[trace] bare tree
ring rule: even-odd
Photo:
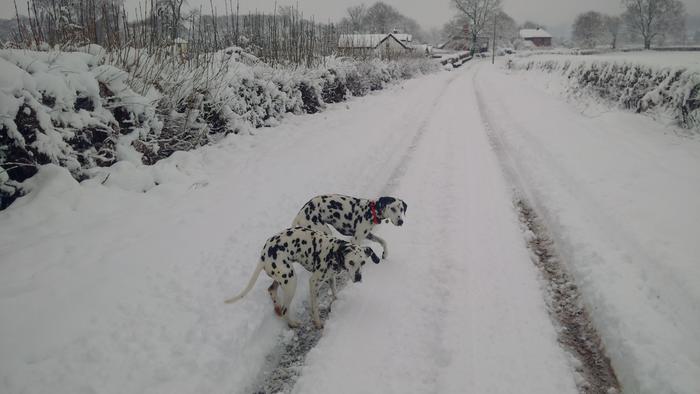
[[[622,25],[622,19],[618,16],[604,16],[604,23],[608,33],[608,37],[610,41],[611,49],[617,49],[617,43],[619,35]]]
[[[367,11],[365,4],[361,4],[356,6],[352,6],[347,9],[349,25],[353,32],[358,32],[364,28],[363,23],[366,17]]]
[[[660,38],[662,39],[678,25],[684,25],[686,14],[684,4],[679,0],[622,0],[622,4],[627,8],[623,15],[626,25],[635,33],[642,37],[645,49],[649,49],[653,40]]]
[[[378,2],[368,8],[366,12],[366,27],[373,33],[387,33],[399,26],[395,26],[400,22],[402,16],[394,7],[382,2]]]
[[[178,37],[180,24],[182,20],[182,8],[184,4],[187,4],[187,0],[157,0],[157,7],[160,15],[168,20],[169,25],[170,37],[173,40]]]
[[[518,28],[516,23],[514,19],[509,15],[503,11],[499,11],[496,15],[496,37],[498,41],[508,46],[512,46],[514,41],[518,38]]]
[[[606,27],[603,15],[594,11],[591,11],[577,15],[573,26],[572,37],[575,43],[580,46],[586,48],[592,48],[599,44],[604,39],[606,31]]]
[[[451,4],[465,17],[469,24],[469,34],[472,44],[472,48],[476,48],[478,38],[487,33],[489,29],[488,24],[493,21],[493,15],[500,11],[501,7],[501,0],[451,0]]]

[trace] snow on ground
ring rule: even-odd
[[[361,285],[349,287],[335,304],[322,339],[309,355],[294,393],[514,393],[559,393],[576,392],[564,353],[556,343],[556,336],[546,312],[534,267],[531,263],[503,176],[480,123],[469,70],[459,75],[435,104],[435,112],[420,125],[421,138],[414,144],[394,183],[384,190],[408,200],[407,223],[401,228],[381,228],[380,233],[388,241],[390,258],[372,270]]]
[[[515,179],[545,219],[581,288],[625,392],[632,393],[700,393],[700,289],[699,245],[696,239],[700,229],[700,139],[679,134],[648,117],[610,109],[593,114],[578,111],[580,107],[555,95],[557,80],[524,73],[509,73],[501,69],[483,66],[475,76],[477,90],[493,135]]]
[[[47,165],[30,182],[31,192],[0,214],[0,393],[156,393],[247,392],[268,354],[289,330],[274,315],[262,278],[247,298],[235,305],[224,305],[222,300],[244,288],[266,237],[289,225],[300,206],[311,196],[328,191],[373,197],[385,191],[402,195],[408,202],[408,223],[401,228],[385,226],[380,230],[390,244],[390,258],[379,266],[367,266],[363,284],[346,288],[334,308],[318,349],[311,354],[297,391],[408,392],[540,392],[574,392],[573,378],[545,310],[535,274],[520,234],[508,192],[478,122],[469,69],[412,80],[387,92],[333,106],[320,115],[291,117],[281,127],[259,130],[256,136],[229,136],[220,143],[190,152],[180,152],[150,167],[123,162],[97,173],[93,179],[77,184],[64,169]],[[301,284],[295,302],[297,309],[309,290]]]

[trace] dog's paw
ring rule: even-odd
[[[289,320],[287,323],[290,328],[296,328],[300,326],[300,322],[298,321],[293,320]]]
[[[282,316],[282,309],[279,305],[275,305],[274,308],[275,314],[278,316]]]
[[[322,321],[318,320],[314,320],[314,324],[315,328],[320,330],[324,328],[324,325]]]

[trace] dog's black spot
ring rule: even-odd
[[[293,231],[292,230],[288,230],[286,234],[287,236],[291,236],[293,233]],[[286,243],[285,244],[286,246]]]
[[[288,284],[288,280],[286,278],[284,281],[284,284]]]
[[[277,267],[276,263],[274,262],[273,261],[271,265],[272,269],[276,269]]]
[[[340,219],[341,216],[339,212],[334,212],[332,216],[336,218],[336,219]]]

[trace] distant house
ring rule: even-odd
[[[520,38],[526,41],[530,41],[537,47],[552,47],[552,37],[550,33],[540,28],[535,29],[521,29],[519,33]]]
[[[372,57],[376,56],[384,58],[393,58],[410,53],[411,49],[407,43],[411,40],[411,36],[407,34],[398,34],[390,33],[388,34],[341,34],[338,43],[338,49],[341,54],[357,57]],[[401,40],[397,35],[402,38]]]

